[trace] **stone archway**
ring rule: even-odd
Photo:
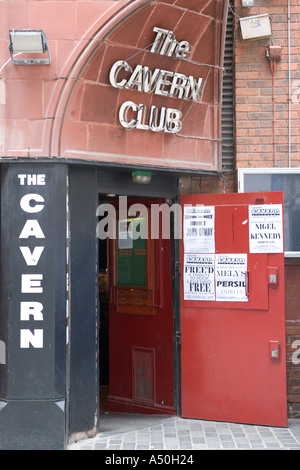
[[[133,2],[101,28],[73,66],[59,101],[52,134],[52,156],[112,163],[214,171],[219,170],[221,133],[220,114],[224,20],[227,10],[227,3],[216,0],[205,0],[193,3],[187,7],[183,1],[172,2],[158,1]],[[158,70],[159,79],[155,86],[147,90],[135,80],[135,86],[113,86],[109,78],[113,65],[119,62],[127,64],[119,74],[119,84],[136,72],[138,65],[141,74],[150,73],[154,77]],[[175,42],[190,44],[191,50],[184,58],[151,50],[151,46],[157,36],[157,29],[168,31]],[[184,122],[181,132],[156,132],[148,123],[156,109],[159,114],[177,112]],[[179,80],[202,80],[205,85],[202,96],[195,99],[182,97],[187,88],[180,89]],[[140,129],[123,129],[118,112],[124,103],[128,119],[131,123],[146,110]]]
[[[133,3],[132,0],[124,0],[112,6],[93,23],[80,42],[74,48],[72,53],[64,65],[60,76],[65,77],[63,87],[58,80],[52,92],[48,109],[53,110],[53,116],[50,130],[48,131],[49,135],[49,153],[51,158],[60,157],[60,145],[62,126],[65,118],[65,114],[74,86],[79,79],[82,71],[92,56],[94,52],[113,29],[128,16],[132,14],[147,4],[154,0],[135,0]]]

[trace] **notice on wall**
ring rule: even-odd
[[[282,253],[284,248],[283,245],[283,211],[282,204],[268,204],[264,205],[249,205],[249,247],[250,253]]]
[[[184,249],[185,253],[215,253],[215,210],[214,206],[184,206],[184,224],[183,228],[184,232]]]
[[[184,259],[184,300],[215,300],[214,275],[214,255],[192,254],[185,254]]]
[[[216,301],[246,302],[248,301],[248,297],[246,294],[246,283],[247,261],[247,254],[216,254],[215,261],[215,271],[216,293]]]
[[[133,236],[132,225],[129,220],[125,219],[124,220],[120,220],[118,226],[118,248],[121,249],[132,249],[133,247]]]

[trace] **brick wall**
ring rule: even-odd
[[[179,181],[179,190],[181,195],[190,194],[207,194],[230,193],[235,192],[235,186],[236,184],[234,171],[229,173],[220,173],[219,176],[209,176],[205,175],[201,176],[185,177],[181,177]]]
[[[289,131],[288,118],[289,114],[288,33],[288,0],[254,0],[255,7],[248,9],[240,7],[242,1],[236,0],[234,10],[236,15],[235,48],[236,96],[236,161],[237,167],[289,167]],[[300,50],[300,32],[298,26],[300,10],[300,0],[291,0],[291,68],[292,99],[291,104],[291,151],[290,156],[291,166],[299,166],[300,159],[299,146],[299,122],[298,117],[300,109],[296,96],[300,74],[299,54]],[[238,17],[254,15],[269,13],[271,20],[272,38],[250,41],[242,41]],[[271,44],[281,46],[282,53],[281,60],[277,63],[274,75],[274,83],[269,61],[266,56],[267,46]],[[273,90],[275,99],[275,113],[273,113]]]
[[[300,0],[291,0],[290,35],[290,79],[291,83],[290,120],[290,132],[289,128],[289,87],[288,44],[288,0],[254,0],[255,7],[249,9],[241,8],[241,0],[236,0],[234,9],[236,22],[235,35],[235,74],[236,82],[235,86],[236,114],[236,167],[289,167],[298,167],[300,162],[300,126],[299,122],[300,102],[300,31],[299,27],[300,9]],[[288,412],[290,417],[300,417],[300,364],[298,364],[297,345],[300,338],[300,264],[299,259],[286,260],[286,321],[287,343],[287,382]],[[272,40],[266,39],[247,42],[242,40],[240,30],[238,17],[254,15],[267,13],[271,15],[272,28]],[[277,63],[274,73],[274,83],[269,61],[266,56],[267,47],[270,43],[281,46],[282,53],[281,60]],[[289,132],[291,136],[289,155]]]
[[[286,291],[286,321],[287,343],[287,388],[288,412],[290,417],[300,417],[300,316],[299,312],[300,298],[300,266],[298,260],[286,260],[286,266],[285,281],[287,286]]]

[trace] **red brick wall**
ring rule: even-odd
[[[289,120],[288,27],[288,0],[254,0],[255,7],[249,9],[241,8],[241,0],[235,0],[236,26],[235,30],[236,126],[236,167],[289,167],[298,167],[300,162],[299,143],[300,82],[300,31],[299,26],[300,0],[291,0],[290,42],[291,46],[290,73],[291,87],[290,156],[289,152]],[[300,364],[295,363],[298,348],[296,341],[300,341],[300,263],[298,259],[286,260],[286,320],[287,342],[287,380],[288,412],[290,417],[300,417]],[[269,13],[271,17],[272,35],[272,40],[266,39],[247,42],[241,38],[238,16],[248,16]],[[282,46],[282,56],[276,67],[274,74],[274,83],[269,61],[266,56],[267,46],[271,44]],[[275,98],[275,114],[273,107],[273,89]]]
[[[239,21],[236,16],[235,46],[236,102],[236,154],[237,167],[285,167],[289,165],[288,142],[288,112],[289,94],[288,65],[288,0],[254,0],[255,7],[249,9],[241,8],[241,0],[235,0],[235,10],[237,16],[246,16],[269,13],[271,19],[272,39],[245,41],[241,39]],[[291,166],[299,166],[300,158],[298,145],[299,141],[299,127],[298,116],[300,108],[294,95],[297,89],[297,81],[300,77],[299,59],[300,45],[300,34],[298,24],[300,9],[300,0],[292,0],[291,5],[291,82],[292,86],[291,117]],[[282,48],[282,54],[281,59],[277,64],[274,76],[275,112],[273,114],[273,79],[269,61],[266,56],[267,46],[272,43]],[[273,119],[275,127],[275,134],[273,127]]]
[[[287,385],[288,411],[290,417],[300,417],[300,334],[300,315],[299,311],[300,299],[300,262],[297,260],[286,260],[286,266],[285,281],[287,286],[286,291],[286,320],[287,342]]]
[[[234,171],[230,173],[224,173],[217,176],[205,176],[181,177],[179,183],[179,190],[181,195],[188,194],[207,194],[230,193],[235,192],[235,188],[236,184]]]

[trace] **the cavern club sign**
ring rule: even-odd
[[[119,60],[113,64],[110,71],[109,79],[112,86],[119,89],[123,89],[134,90],[145,93],[151,93],[162,96],[194,101],[200,101],[203,91],[204,82],[202,78],[197,78],[179,73],[159,68],[151,69],[145,65],[138,65],[133,67],[123,60]],[[148,107],[142,103],[136,103],[132,101],[126,101],[121,106],[119,110],[119,122],[126,129],[131,129],[150,130],[155,132],[178,133],[182,128],[182,112],[178,109],[163,107],[159,108],[153,105]],[[185,60],[192,51],[192,46],[186,41],[177,41],[173,32],[159,27],[154,27],[153,31],[157,34],[151,48],[152,53],[158,54],[178,59]]]

